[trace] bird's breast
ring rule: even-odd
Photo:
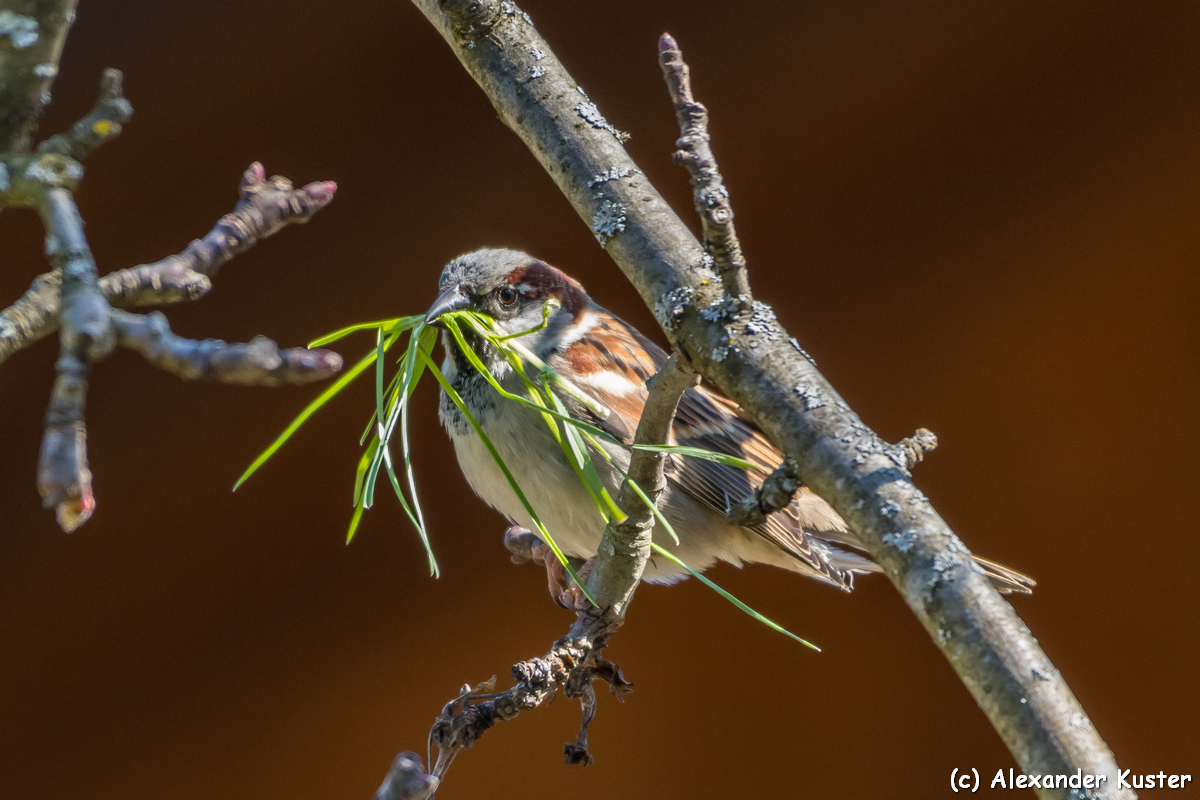
[[[453,384],[538,517],[564,552],[584,559],[594,555],[604,529],[604,521],[540,414],[502,397],[481,376],[463,376],[467,379]],[[460,468],[474,492],[513,523],[537,531],[532,517],[482,439],[444,392],[439,415],[453,443]],[[602,463],[596,463],[597,470],[614,493],[617,487],[612,470]],[[519,393],[518,387],[505,389]]]

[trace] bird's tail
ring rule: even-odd
[[[824,544],[830,564],[835,568],[836,575],[844,577],[840,585],[835,580],[827,579],[831,583],[849,591],[853,584],[853,574],[882,572],[882,568],[871,560],[865,549],[851,532],[832,532],[826,531],[812,535]],[[979,556],[971,556],[1001,594],[1029,594],[1036,583],[1034,579],[1016,570]]]
[[[977,556],[973,556],[974,561],[982,568],[997,590],[1002,594],[1016,593],[1029,594],[1036,583],[1034,579],[1020,572],[990,560]]]

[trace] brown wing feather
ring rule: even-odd
[[[759,471],[749,471],[695,458],[678,459],[672,478],[692,495],[723,514],[735,503],[760,486],[765,478],[782,460],[782,455],[732,401],[702,385],[689,391],[682,398],[673,428],[674,437],[678,443],[736,456],[755,465]],[[803,486],[788,508],[769,517],[765,523],[750,529],[799,560],[836,585],[849,588],[851,580],[849,573],[828,561],[828,547],[811,537],[808,532],[846,532],[845,524],[832,508]]]
[[[686,391],[673,424],[672,444],[698,447],[738,457],[757,466],[759,471],[743,470],[696,458],[670,456],[668,478],[685,492],[723,515],[733,503],[748,495],[781,463],[782,455],[737,404],[705,385]],[[801,486],[794,501],[786,508],[770,516],[764,524],[750,529],[815,571],[820,578],[849,590],[853,571],[878,571],[858,539],[834,509],[806,487]],[[655,373],[667,357],[664,351],[628,324],[593,305],[598,320],[590,333],[550,360],[553,366],[558,360],[569,361],[570,371],[580,375],[610,371],[636,378],[642,384]],[[624,443],[631,444],[647,395],[644,387],[620,394],[605,390],[603,386],[587,385],[587,390],[614,412],[608,420],[598,420],[580,405],[571,411],[594,422]],[[977,556],[976,560],[1000,592],[1028,593],[1035,581],[1021,573]]]
[[[739,457],[758,466],[762,473],[740,469],[697,458],[671,456],[668,478],[691,496],[723,515],[731,505],[752,492],[781,461],[781,454],[732,401],[702,385],[687,391],[681,401],[673,427],[672,443],[697,447]],[[602,311],[592,331],[557,357],[569,362],[570,371],[585,380],[587,375],[607,371],[636,377],[642,383],[654,374],[666,358],[666,353],[627,323]],[[809,526],[815,531],[848,532],[839,515],[804,487],[797,500],[785,511],[772,515],[765,523],[751,530],[799,560],[834,585],[848,587],[851,579],[845,571],[833,565],[822,554],[827,550],[804,531]],[[604,389],[603,385],[584,384],[583,388],[614,413],[606,420],[593,420],[601,427],[625,443],[631,443],[647,394],[646,389],[619,394]]]

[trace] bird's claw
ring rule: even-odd
[[[550,546],[530,531],[520,526],[515,525],[508,528],[504,535],[504,544],[511,554],[511,560],[518,564],[532,561],[546,568],[548,589],[551,597],[557,605],[567,610],[578,612],[588,610],[591,606],[582,588],[567,573]],[[593,559],[590,559],[576,570],[580,580],[586,582],[591,571]]]
[[[577,613],[585,612],[592,607],[582,587],[566,571],[560,562],[550,554],[546,554],[546,562],[549,588],[552,599],[563,609]],[[579,580],[586,583],[593,567],[594,558],[588,560],[576,570]]]

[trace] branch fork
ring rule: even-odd
[[[341,357],[329,350],[281,349],[261,335],[247,344],[230,344],[217,339],[196,341],[173,335],[165,316],[158,312],[143,316],[121,309],[198,299],[211,288],[211,280],[223,263],[291,223],[304,223],[332,200],[337,185],[318,181],[296,190],[285,177],[267,178],[261,164],[253,164],[242,177],[239,204],[204,237],[194,241],[181,253],[158,262],[99,276],[73,195],[84,174],[81,162],[92,150],[117,136],[132,114],[132,106],[122,93],[122,74],[111,69],[103,71],[96,106],[68,131],[45,139],[32,153],[26,151],[36,109],[28,121],[0,120],[0,134],[9,131],[12,152],[0,153],[0,206],[29,207],[39,211],[46,233],[46,254],[54,269],[36,278],[28,291],[11,306],[0,311],[0,360],[58,330],[61,350],[55,366],[57,374],[47,414],[37,473],[38,488],[46,508],[54,508],[60,528],[70,533],[88,520],[96,507],[87,455],[85,412],[88,377],[93,366],[119,345],[140,352],[149,362],[184,379],[267,386],[304,383],[329,377],[342,367]],[[61,8],[45,17],[39,35],[62,36],[69,21]],[[42,64],[38,67],[52,78],[54,71]]]

